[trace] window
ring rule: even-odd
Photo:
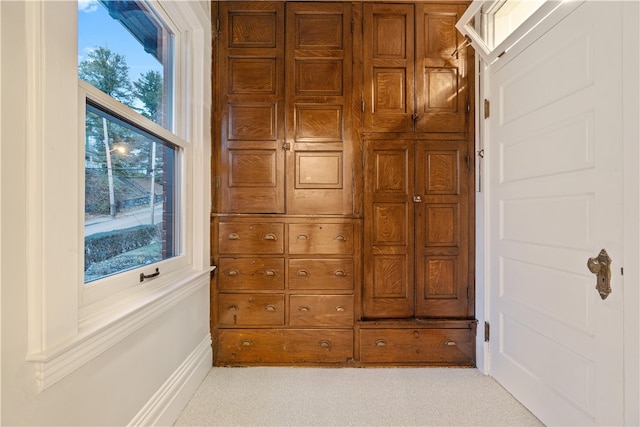
[[[10,10],[16,17],[3,33],[23,34],[12,45],[17,55],[16,87],[24,96],[16,101],[16,108],[23,112],[27,126],[18,126],[25,137],[19,151],[25,155],[16,160],[24,171],[24,194],[26,267],[25,293],[27,300],[27,360],[33,362],[38,389],[45,389],[155,320],[165,312],[209,285],[210,160],[211,44],[210,1],[153,0],[134,3],[146,7],[165,29],[162,47],[168,53],[161,62],[151,56],[156,71],[162,73],[162,101],[167,107],[160,120],[152,120],[137,102],[128,104],[100,90],[78,77],[80,63],[89,56],[87,51],[78,52],[79,20],[85,9],[111,3],[36,0],[16,3]],[[107,127],[122,127],[141,143],[156,144],[158,163],[164,162],[162,177],[157,166],[155,183],[162,185],[163,219],[167,239],[166,248],[174,248],[174,255],[153,263],[84,283],[84,235],[87,114],[97,121],[107,120]],[[109,140],[114,169],[120,166],[121,146],[128,140]],[[116,45],[108,39],[116,30],[110,29],[101,33],[95,45],[107,47],[115,51]],[[106,149],[96,139],[97,153],[88,153],[96,164],[103,155],[102,169],[106,171]],[[140,273],[153,274],[158,267],[161,273],[157,278],[140,283]],[[137,64],[127,57],[132,73]],[[174,188],[170,189],[161,183],[173,181]],[[110,19],[122,29],[121,21]],[[176,198],[167,202],[166,193]]]
[[[183,255],[181,238],[184,225],[182,217],[182,174],[185,150],[189,145],[174,133],[174,33],[148,4],[140,0],[98,1],[80,0],[78,4],[78,75],[80,79],[80,93],[83,99],[84,185],[84,302],[89,302],[155,277],[183,263],[176,259]]]
[[[503,54],[543,21],[553,22],[568,13],[585,0],[565,0],[561,1],[547,0],[474,0],[456,26],[461,33],[467,36],[478,53],[490,64]],[[548,19],[553,15],[555,19]]]

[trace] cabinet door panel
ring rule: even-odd
[[[416,3],[416,97],[418,118],[416,125],[416,132],[467,132],[470,102],[469,75],[473,76],[473,55],[467,56],[471,49],[464,48],[456,53],[456,48],[465,40],[454,26],[466,7],[461,5],[449,5]]]
[[[220,18],[221,28],[219,45],[221,76],[219,86],[220,136],[219,167],[217,171],[220,182],[220,211],[231,213],[283,213],[285,207],[284,134],[284,4],[279,2],[220,2]]]
[[[414,154],[412,141],[369,140],[365,142],[366,146],[365,164],[366,172],[365,187],[364,280],[363,315],[367,318],[399,318],[412,317],[414,313],[414,297],[413,270],[414,266],[413,197]]]
[[[469,304],[468,289],[470,285],[469,268],[470,221],[468,171],[464,160],[467,154],[467,141],[416,141],[416,191],[422,198],[423,202],[416,205],[415,231],[416,239],[416,316],[433,318],[440,317],[464,317],[469,315]]]
[[[353,212],[352,189],[352,122],[351,118],[352,100],[352,58],[351,3],[295,3],[287,3],[287,40],[286,61],[287,77],[286,100],[287,134],[287,212],[294,214],[348,214]]]
[[[364,130],[376,132],[413,132],[414,91],[414,6],[410,4],[377,4],[365,3],[363,9],[364,41],[363,39],[364,99],[365,103]]]

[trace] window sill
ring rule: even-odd
[[[155,319],[181,301],[209,284],[209,270],[195,272],[191,270],[188,274],[177,276],[146,290],[144,294],[131,295],[116,307],[84,317],[80,322],[78,333],[70,339],[42,352],[27,355],[26,360],[34,363],[36,370],[36,378],[38,389],[42,391],[64,378],[83,365]]]

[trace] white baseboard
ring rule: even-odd
[[[212,358],[211,337],[209,333],[171,376],[167,380],[130,422],[128,426],[172,426],[186,405],[193,395],[212,366]]]

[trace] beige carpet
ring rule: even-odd
[[[541,422],[499,385],[496,381],[474,369],[425,368],[337,369],[308,368],[213,368],[176,422],[177,426],[428,426],[542,426]]]

